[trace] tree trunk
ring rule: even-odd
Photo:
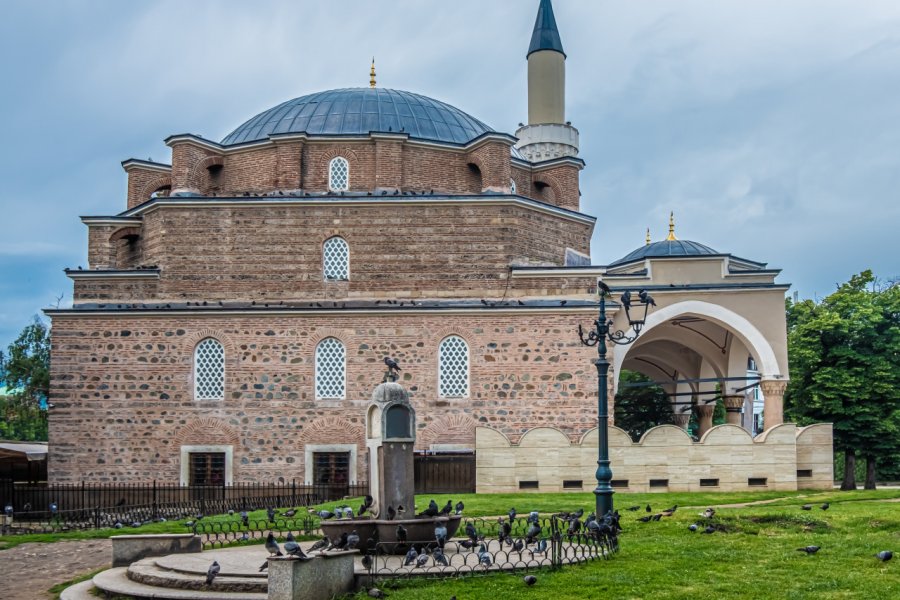
[[[875,457],[866,457],[866,476],[864,489],[869,490],[876,490],[876,466],[877,462]]]
[[[850,490],[856,490],[855,470],[856,466],[856,459],[855,450],[848,450],[845,452],[844,471],[844,477],[840,489],[845,491]]]

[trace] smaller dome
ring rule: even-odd
[[[610,264],[610,266],[651,258],[678,256],[691,256],[718,255],[719,253],[713,249],[705,245],[695,242],[687,240],[666,240],[648,244],[637,249],[620,259]]]

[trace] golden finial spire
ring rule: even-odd
[[[651,239],[650,228],[648,227],[646,231],[646,245],[648,245],[648,247],[651,243]]]
[[[375,61],[373,56],[370,71],[370,83],[369,81],[370,88],[376,88],[376,80]]]
[[[675,235],[675,229],[674,212],[670,212],[669,229],[669,233],[666,241],[676,241],[677,239]]]

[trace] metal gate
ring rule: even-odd
[[[414,456],[415,494],[442,493],[474,493],[476,480],[475,453],[470,454],[418,454]]]

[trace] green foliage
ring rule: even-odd
[[[3,418],[0,422],[0,439],[27,441],[46,441],[48,437],[46,412],[41,406],[41,401],[48,399],[49,389],[50,343],[49,328],[35,316],[34,322],[25,327],[16,340],[9,345],[6,353],[0,352],[0,373],[2,373],[2,383],[7,387],[9,395],[0,399],[0,414]]]
[[[857,453],[862,457],[886,462],[887,457],[900,453],[900,285],[878,286],[871,271],[864,271],[840,286],[836,291],[820,302],[809,300],[787,304],[788,335],[791,376],[785,399],[787,413],[800,424],[822,421],[833,422],[835,451]]]
[[[624,369],[620,374],[619,381],[619,388],[615,400],[615,424],[629,433],[633,440],[638,441],[643,433],[654,426],[674,423],[673,417],[672,406],[664,390],[658,386],[624,387],[625,383],[644,383],[653,381],[642,374]]]

